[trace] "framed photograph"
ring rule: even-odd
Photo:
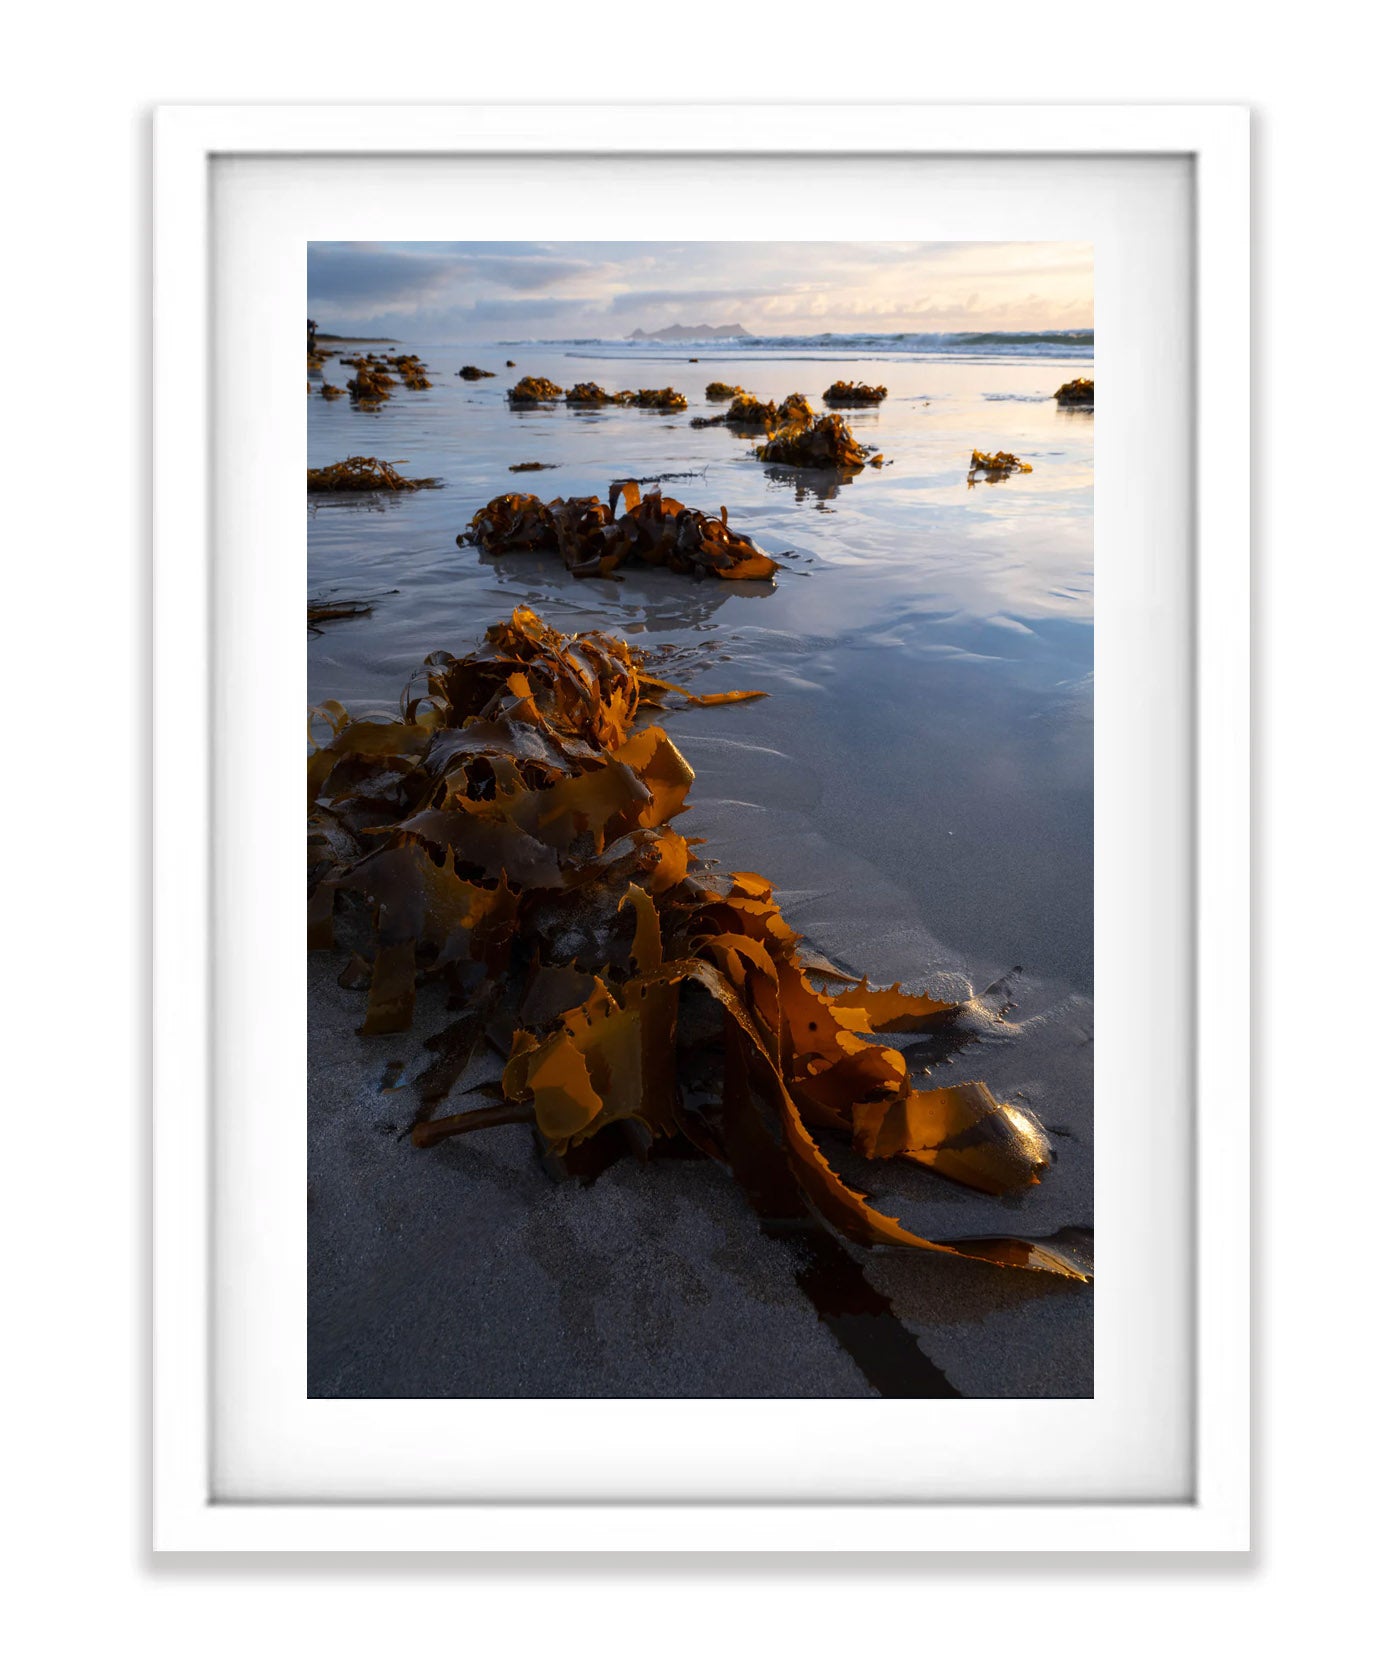
[[[1249,1547],[1249,943],[1248,114],[1238,107],[716,107],[165,107],[156,125],[155,1546],[196,1551],[1238,1551]]]

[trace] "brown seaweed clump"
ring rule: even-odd
[[[320,393],[325,400],[333,400],[346,395],[345,389],[325,381],[323,381]]]
[[[630,404],[635,407],[671,411],[681,411],[687,408],[687,399],[683,394],[670,387],[659,389],[642,389],[630,394]]]
[[[731,398],[741,393],[742,388],[717,381],[707,384],[705,393],[707,400],[716,401]]]
[[[757,457],[767,463],[801,467],[831,469],[848,475],[861,471],[874,454],[874,450],[858,443],[845,420],[835,414],[826,414],[806,425],[792,424],[775,431],[766,442],[754,447]]]
[[[782,426],[807,426],[815,419],[815,411],[805,395],[799,392],[790,394],[778,407],[777,412],[778,420]]]
[[[312,714],[333,731],[308,757],[308,942],[313,951],[334,949],[357,919],[335,920],[338,904],[368,906],[371,931],[351,952],[343,982],[368,985],[362,1034],[400,1034],[411,1029],[419,985],[442,985],[456,1022],[434,1041],[443,1056],[425,1080],[412,1138],[420,1148],[497,1125],[527,1124],[564,1172],[586,1172],[619,1143],[642,1159],[682,1152],[731,1170],[754,1202],[807,1208],[851,1242],[949,1254],[1085,1279],[1075,1260],[1028,1239],[983,1236],[934,1242],[906,1228],[838,1176],[816,1138],[827,1132],[872,1162],[901,1160],[994,1196],[1034,1186],[1052,1157],[1047,1136],[1031,1114],[999,1102],[981,1082],[916,1091],[903,1056],[876,1034],[947,1029],[962,1012],[959,1002],[856,982],[804,950],[763,876],[702,866],[675,827],[695,775],[656,717],[672,702],[722,704],[763,698],[752,690],[700,696],[656,678],[637,649],[604,634],[562,636],[521,606],[468,655],[432,654],[423,668],[427,698],[405,698],[397,721],[354,720],[333,701]],[[500,1076],[455,1096],[453,1088],[481,1050],[496,1050]]]
[[[823,401],[830,407],[854,407],[879,405],[889,394],[886,386],[872,386],[868,384],[836,381],[823,394]]]
[[[508,402],[518,405],[525,405],[555,402],[564,395],[563,389],[546,378],[537,376],[526,376],[508,391]]]
[[[396,472],[397,464],[370,457],[353,457],[326,467],[307,469],[307,494],[393,492],[410,491],[441,486],[442,480],[438,478],[409,479]]]
[[[526,461],[509,466],[508,470],[513,473],[522,473],[549,470],[558,464],[553,463],[545,463],[537,461]]]
[[[990,455],[973,449],[967,482],[972,483],[981,475],[989,482],[999,482],[1016,473],[1031,473],[1034,467],[1008,452],[1003,451]]]
[[[473,382],[483,379],[497,377],[494,373],[471,365],[467,365],[458,370],[458,377],[466,381]],[[515,364],[507,362],[507,367]]]
[[[507,359],[504,365],[508,368],[514,368],[518,364],[513,360]]]
[[[367,409],[377,408],[390,396],[395,380],[382,363],[373,362],[367,358],[358,358],[352,364],[357,372],[348,380],[348,390],[355,405]]]
[[[405,387],[414,390],[424,390],[432,387],[422,360],[414,355],[403,355],[392,359],[391,364],[396,368]]]
[[[624,403],[629,400],[631,393],[612,394],[595,382],[579,382],[569,389],[565,398],[566,403],[573,406],[591,406],[598,407]]]
[[[515,493],[499,496],[475,513],[466,530],[457,537],[458,546],[474,545],[493,555],[514,551],[558,552],[574,576],[606,576],[625,563],[663,565],[674,571],[731,580],[769,579],[779,569],[778,562],[764,553],[747,537],[730,529],[726,508],[713,516],[655,491],[643,496],[634,480],[611,485],[607,505],[594,496],[558,498],[546,504],[537,497]],[[621,496],[624,511],[616,511]]]
[[[1062,406],[1094,407],[1094,379],[1078,377],[1060,386],[1054,394],[1056,402]]]

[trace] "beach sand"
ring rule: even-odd
[[[1086,364],[779,359],[718,349],[630,354],[409,345],[441,381],[425,393],[398,391],[377,415],[310,400],[308,464],[372,453],[445,480],[443,489],[371,502],[317,498],[309,518],[308,593],[378,596],[372,615],[334,623],[308,642],[308,696],[358,707],[391,705],[424,653],[463,650],[521,601],[561,629],[605,629],[670,653],[679,679],[698,687],[763,687],[771,698],[739,707],[672,712],[666,725],[697,773],[685,829],[724,865],[769,875],[789,918],[822,952],[875,979],[972,995],[1008,975],[1009,1016],[928,1076],[933,1081],[976,1078],[1032,1107],[1051,1131],[1059,1159],[1039,1188],[996,1202],[911,1167],[873,1166],[833,1149],[833,1163],[887,1210],[930,1237],[1058,1233],[1087,1253],[1092,1225],[1092,415],[1058,411],[1049,394]],[[800,1247],[764,1233],[739,1190],[709,1162],[620,1160],[591,1184],[552,1181],[526,1128],[504,1128],[418,1152],[401,1139],[438,1000],[428,991],[412,1035],[357,1038],[363,997],[335,985],[343,959],[313,954],[309,966],[308,1392],[314,1396],[466,1395],[841,1396],[876,1393],[844,1341],[850,1328],[818,1314]],[[1077,1396],[1092,1393],[1092,1288],[939,1256],[847,1251],[951,1391],[970,1396]],[[667,493],[717,511],[789,565],[775,585],[727,586],[659,573],[575,581],[552,556],[485,557],[452,541],[478,506],[501,490],[602,495],[613,478],[667,473]],[[814,400],[838,376],[888,384],[886,404],[849,415],[858,438],[879,444],[889,464],[840,485],[753,461],[750,438],[688,426],[713,378],[779,398],[799,388]],[[503,358],[564,384],[676,385],[692,399],[688,414],[507,410]],[[1034,464],[1032,475],[968,487],[971,448],[1011,450]],[[497,368],[503,377],[470,385],[453,377],[462,362]],[[522,459],[558,464],[524,478],[506,470]]]

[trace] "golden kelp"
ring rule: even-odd
[[[715,401],[733,397],[740,394],[742,388],[717,381],[707,384],[705,394],[708,400]]]
[[[805,395],[799,392],[790,394],[778,407],[778,419],[783,426],[808,426],[815,417],[815,412]]]
[[[873,449],[858,443],[845,420],[836,414],[826,414],[807,424],[791,424],[773,432],[765,443],[755,446],[755,455],[765,462],[792,466],[831,469],[843,474],[853,474],[862,470],[874,453]]]
[[[1064,384],[1054,392],[1055,399],[1061,406],[1094,406],[1094,379],[1079,377]]]
[[[975,482],[980,474],[989,482],[997,482],[1017,473],[1031,473],[1034,467],[1008,452],[1003,451],[988,455],[975,449],[972,452],[968,478],[969,483]]]
[[[494,373],[469,364],[458,369],[458,377],[466,381],[473,382],[483,379],[497,377]],[[514,366],[509,361],[506,366]]]
[[[726,424],[747,427],[759,427],[765,430],[772,430],[778,423],[778,407],[772,402],[763,402],[748,392],[740,391],[735,397],[723,419]]]
[[[345,389],[323,381],[320,393],[325,400],[333,400],[346,395]]]
[[[353,457],[326,467],[307,469],[307,494],[391,492],[410,491],[440,486],[443,480],[436,478],[409,479],[399,474],[396,469],[398,464],[371,457]]]
[[[546,378],[535,376],[526,376],[508,391],[508,401],[513,404],[524,405],[554,402],[564,395],[563,389]]]
[[[507,469],[513,473],[521,473],[548,470],[558,464],[552,463],[545,463],[537,461],[527,461],[512,465]]]
[[[830,407],[853,407],[879,405],[889,394],[886,386],[872,386],[868,384],[836,381],[823,394],[823,401]]]
[[[557,551],[574,576],[606,576],[625,563],[663,565],[673,570],[730,580],[768,579],[779,569],[778,562],[762,552],[750,539],[729,529],[727,509],[714,516],[653,491],[644,496],[634,480],[610,485],[607,505],[594,496],[558,498],[547,504],[536,497],[518,493],[502,494],[477,511],[456,543],[475,545],[494,555],[512,551]]]
[[[351,953],[349,973],[369,978],[364,1034],[408,1031],[420,981],[443,981],[458,1013],[464,1068],[476,1043],[496,1043],[506,1058],[498,1086],[477,1088],[483,1105],[419,1118],[411,1135],[423,1147],[489,1126],[527,1122],[566,1169],[587,1156],[590,1139],[616,1126],[643,1160],[659,1149],[703,1155],[751,1179],[756,1161],[770,1159],[824,1221],[851,1242],[949,1253],[1083,1279],[1075,1262],[1033,1241],[998,1236],[933,1242],[908,1230],[839,1177],[813,1135],[830,1131],[871,1161],[896,1159],[928,1168],[992,1195],[1021,1192],[1036,1184],[1052,1156],[1045,1133],[1028,1113],[999,1103],[982,1083],[917,1092],[899,1051],[871,1040],[878,1030],[933,1030],[958,1018],[958,1002],[859,984],[841,996],[817,988],[840,975],[806,956],[762,876],[704,870],[671,823],[683,810],[694,774],[663,728],[638,716],[672,699],[712,705],[762,697],[752,692],[699,696],[653,677],[637,650],[605,634],[562,636],[522,606],[470,655],[432,654],[424,667],[427,698],[405,699],[398,722],[355,720],[333,702],[313,714],[334,731],[308,758],[309,942],[314,950],[335,948],[337,899],[361,899],[372,911],[371,948]]]

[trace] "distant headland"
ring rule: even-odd
[[[708,339],[741,339],[753,336],[741,325],[735,323],[717,326],[702,324],[694,326],[675,324],[663,329],[648,332],[640,328],[636,329],[629,335],[629,339],[635,341],[660,341],[693,342]]]

